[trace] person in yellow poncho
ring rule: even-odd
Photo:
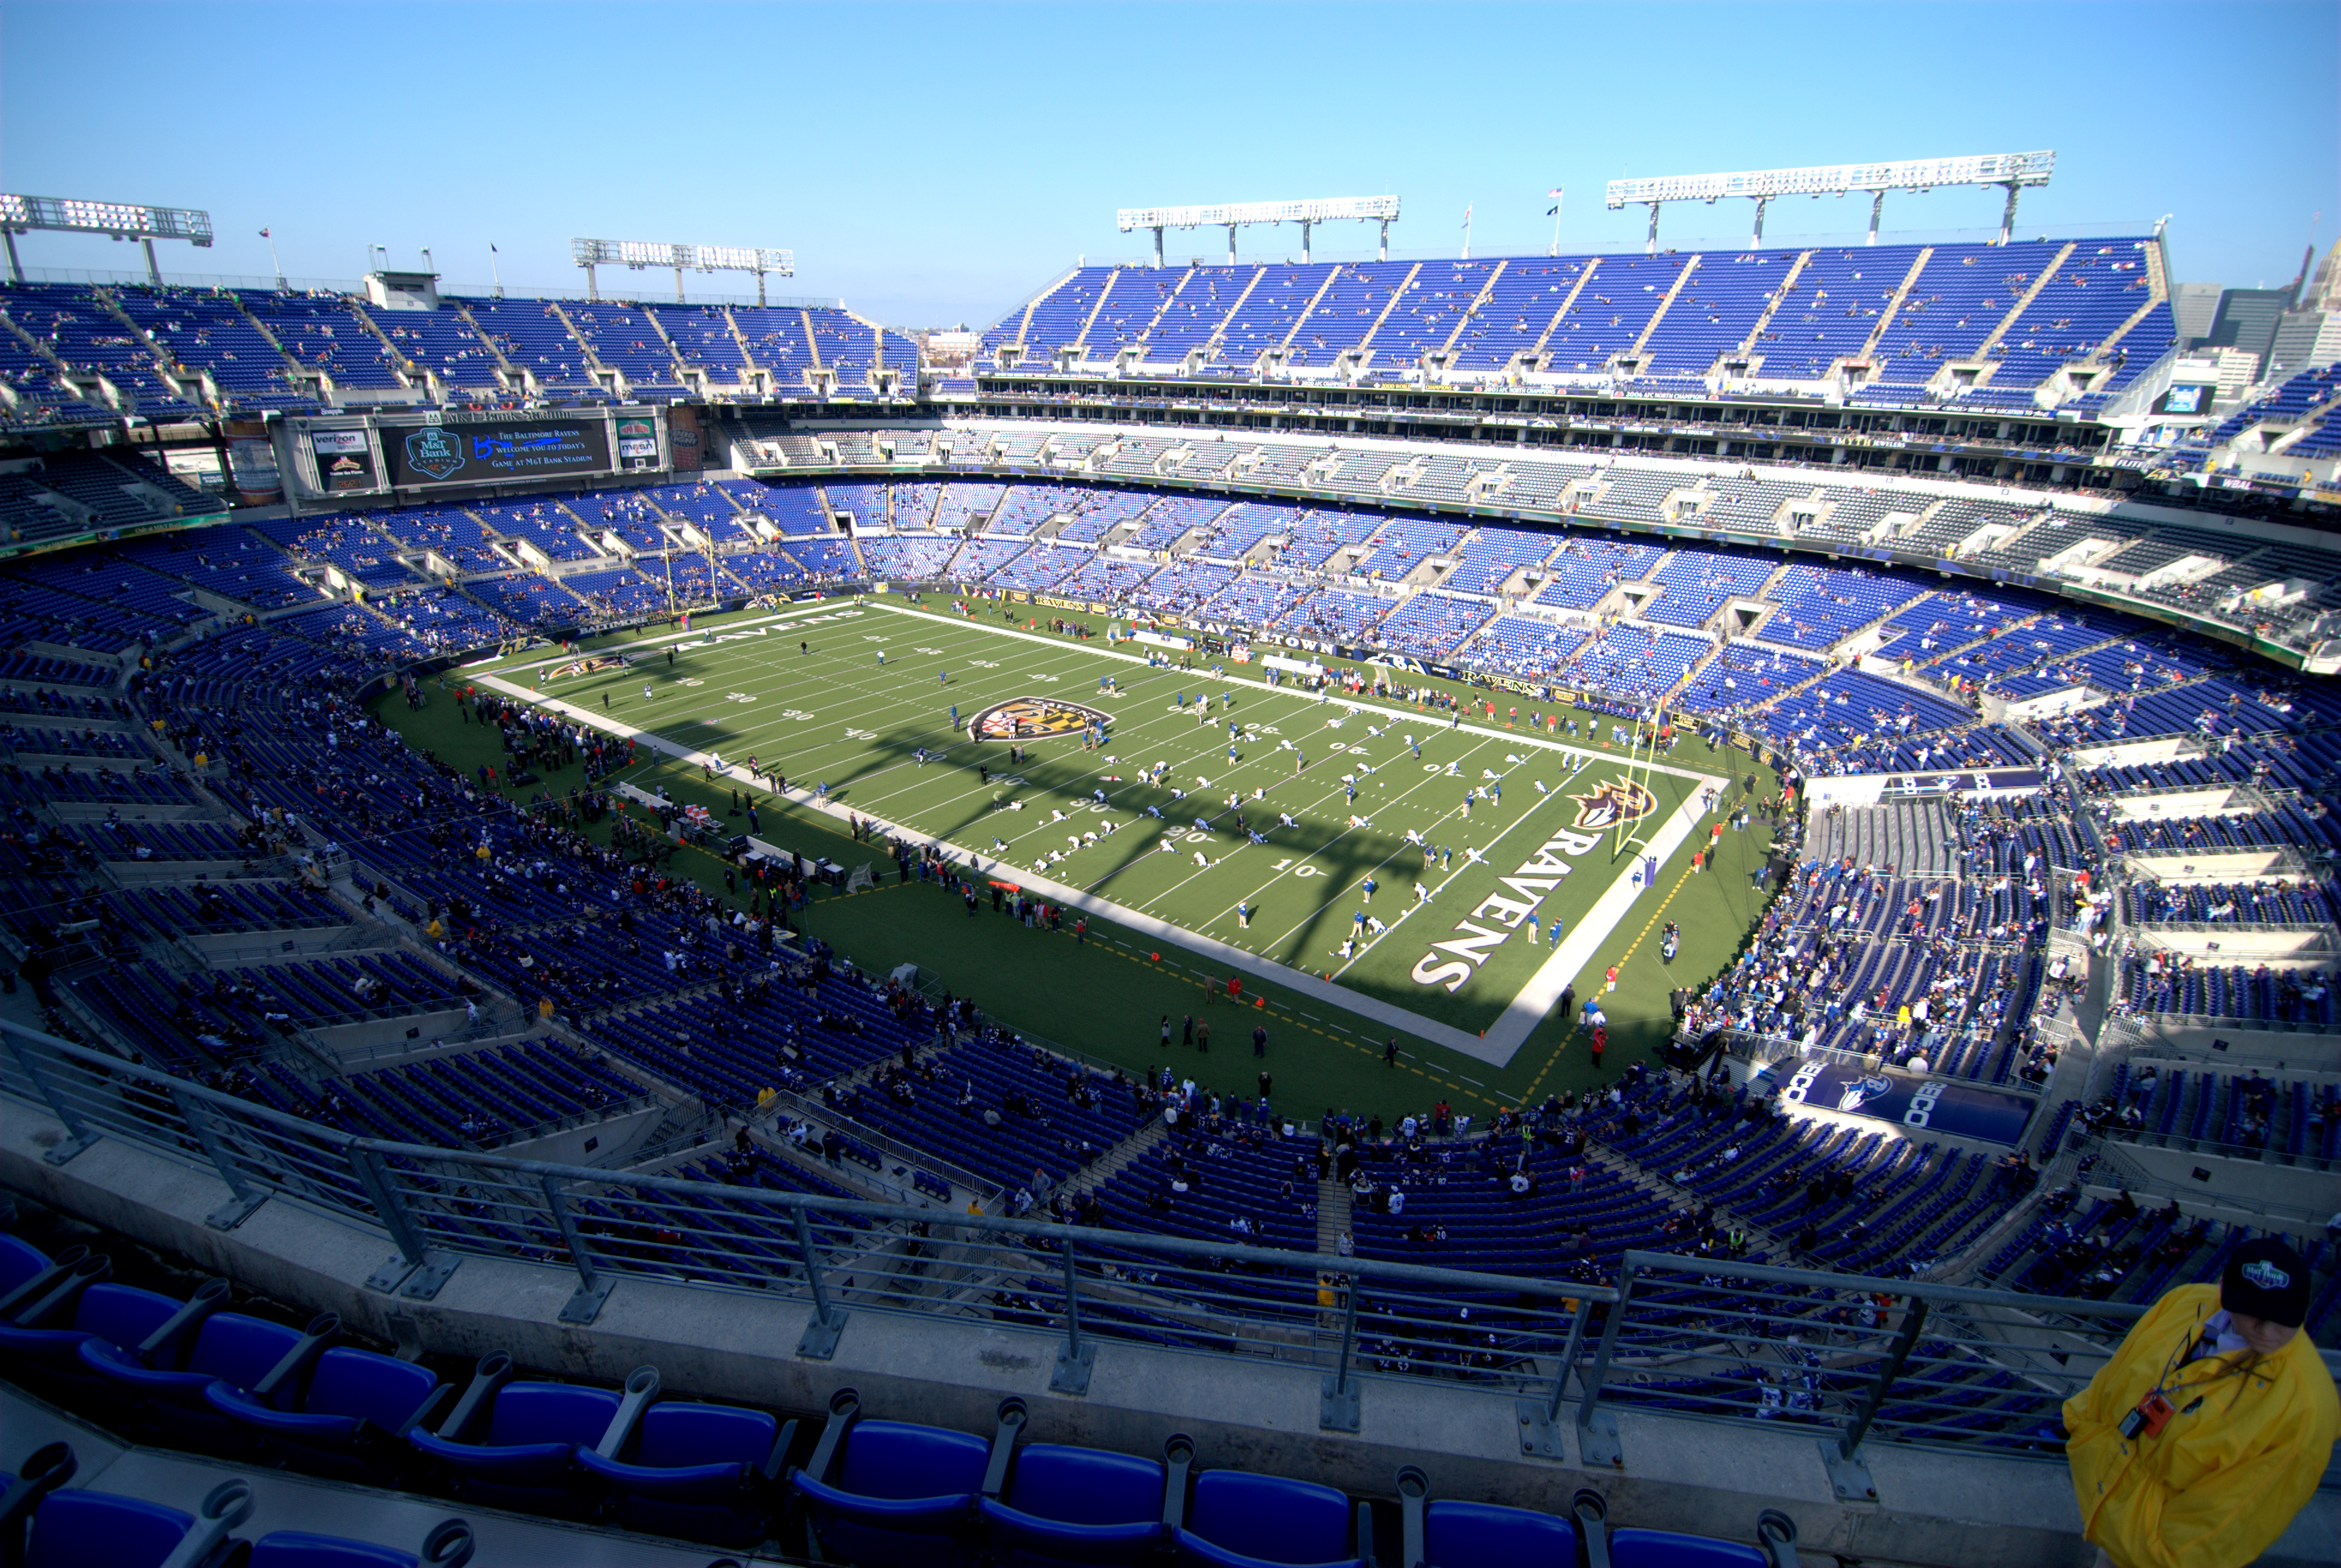
[[[2288,1246],[2262,1238],[2234,1248],[2220,1284],[2183,1285],[2168,1292],[2136,1324],[2105,1367],[2064,1408],[2067,1455],[2086,1537],[2099,1548],[2098,1564],[2119,1568],[2243,1568],[2273,1543],[2314,1494],[2332,1455],[2341,1400],[2313,1342],[2301,1331],[2310,1297],[2308,1268]]]

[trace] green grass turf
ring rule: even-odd
[[[1455,993],[1414,983],[1408,971],[1576,811],[1565,790],[1624,772],[1624,758],[1609,747],[1570,784],[1558,755],[1447,728],[1427,714],[1344,713],[1340,705],[1101,657],[1100,644],[1001,636],[996,608],[977,621],[831,603],[802,616],[694,623],[698,631],[766,628],[764,636],[678,649],[670,667],[658,631],[633,640],[652,660],[622,675],[548,680],[545,691],[682,744],[782,769],[794,786],[826,780],[835,800],[985,853],[998,837],[1021,866],[1101,819],[1131,824],[1049,867],[1051,878],[1319,973],[1343,968],[1336,954],[1370,869],[1382,884],[1371,908],[1394,928],[1339,975],[1342,985],[1460,1027],[1484,1027],[1545,955],[1518,931]],[[1310,1116],[1325,1106],[1389,1115],[1441,1097],[1479,1111],[1594,1080],[1572,1018],[1547,1017],[1503,1069],[1408,1036],[1400,1069],[1381,1067],[1381,1028],[1270,984],[1245,983],[1269,1004],[1235,1022],[1226,1003],[1204,1004],[1210,960],[1100,919],[1086,944],[1016,926],[984,910],[974,920],[936,887],[888,881],[879,892],[821,898],[805,924],[872,971],[915,960],[1005,1020],[1131,1068],[1159,1061],[1160,1016],[1214,1017],[1211,1061],[1180,1066],[1217,1074],[1222,1090],[1251,1092],[1250,1026],[1267,1021],[1279,1103]],[[1619,961],[1621,986],[1609,1000],[1611,1069],[1665,1039],[1669,987],[1711,975],[1761,910],[1748,879],[1765,846],[1756,831],[1725,834],[1716,868],[1693,878],[1687,843],[1602,947],[1586,979]],[[1005,762],[1004,744],[970,742],[949,718],[1018,695],[1061,696],[1114,714],[1113,738],[1102,751],[1083,751],[1077,738],[1031,743],[1015,811],[996,811],[974,760]],[[1132,811],[1151,802],[1191,819],[1223,812],[1228,789],[1240,789],[1248,819],[1290,811],[1298,824],[1256,847],[1222,828],[1163,855],[1159,824]],[[885,858],[819,813],[760,799],[765,839],[850,865]],[[390,702],[383,717],[458,766],[500,760],[487,734],[458,724],[450,702],[414,712]],[[1222,715],[1206,730],[1174,702],[1180,691],[1234,694],[1234,716],[1251,732],[1230,769]],[[1613,876],[1607,840],[1543,906],[1572,920]],[[1400,921],[1422,859],[1399,835],[1409,825],[1456,850],[1452,865],[1422,877],[1435,901],[1420,918]],[[688,766],[661,761],[627,777],[721,809],[730,799]],[[1685,740],[1668,763],[1744,777],[1749,759]],[[1459,817],[1459,797],[1483,767],[1505,775],[1504,799]],[[1188,800],[1135,782],[1139,768],[1167,759]],[[1659,962],[1658,928],[1667,918],[1681,922],[1683,949],[1671,969]],[[1355,809],[1340,780],[1361,754],[1325,749],[1334,743],[1366,747]],[[1654,774],[1661,819],[1690,782]],[[525,683],[545,653],[485,666]],[[720,887],[719,863],[691,851],[682,859]],[[1075,810],[1093,788],[1108,791],[1111,811]],[[1259,908],[1248,932],[1234,918],[1239,898]],[[1298,779],[1281,738],[1310,754]],[[1419,763],[1398,737],[1410,731],[1423,744]],[[1121,690],[1101,696],[1099,674],[1115,675]],[[1374,819],[1372,829],[1350,828],[1352,809]],[[1491,863],[1469,865],[1464,846],[1480,848]],[[920,767],[917,747],[946,754]],[[1220,863],[1196,868],[1197,847]]]

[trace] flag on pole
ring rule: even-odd
[[[1547,215],[1558,215],[1560,210],[1559,204],[1564,194],[1561,188],[1554,188],[1549,192],[1549,198],[1555,202],[1555,205],[1548,209]]]
[[[258,231],[260,236],[264,239],[271,238],[271,232],[269,228],[264,227]]]
[[[1472,205],[1467,203],[1467,209],[1462,226],[1467,232],[1470,225],[1472,214]]]

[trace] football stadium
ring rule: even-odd
[[[535,234],[556,281],[472,285],[369,244],[363,273],[264,274],[202,272],[243,213],[125,158],[91,196],[15,194],[39,160],[12,121],[0,303],[0,1562],[125,1563],[1595,1565],[2332,1563],[2341,1549],[2333,1386],[2341,1355],[2341,246],[2287,257],[2288,283],[2191,283],[2188,219],[2079,224],[2055,204],[2078,158],[2040,150],[1598,180],[1604,230],[1551,191],[1549,248],[1487,254],[1403,192],[1071,213],[1061,243],[1128,250],[1038,268],[976,324],[786,294],[795,251]],[[720,239],[773,237],[771,203],[744,197],[693,218]],[[1799,238],[1800,203],[1867,197],[1868,230]],[[1929,149],[1849,120],[1826,128],[1841,156]],[[1250,172],[1195,165],[1180,189],[1261,196]],[[1667,142],[1740,156],[1703,111]],[[1897,229],[1923,199],[1971,229]],[[289,140],[260,177],[301,200]]]

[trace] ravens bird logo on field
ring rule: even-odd
[[[1592,791],[1569,797],[1579,803],[1574,827],[1580,829],[1605,830],[1619,825],[1640,820],[1653,813],[1656,804],[1652,792],[1643,785],[1624,779],[1612,779],[1598,785]]]
[[[998,740],[1041,738],[1076,733],[1091,725],[1111,725],[1111,717],[1101,710],[1058,700],[1026,696],[1011,699],[981,710],[967,721],[969,736],[975,740]]]

